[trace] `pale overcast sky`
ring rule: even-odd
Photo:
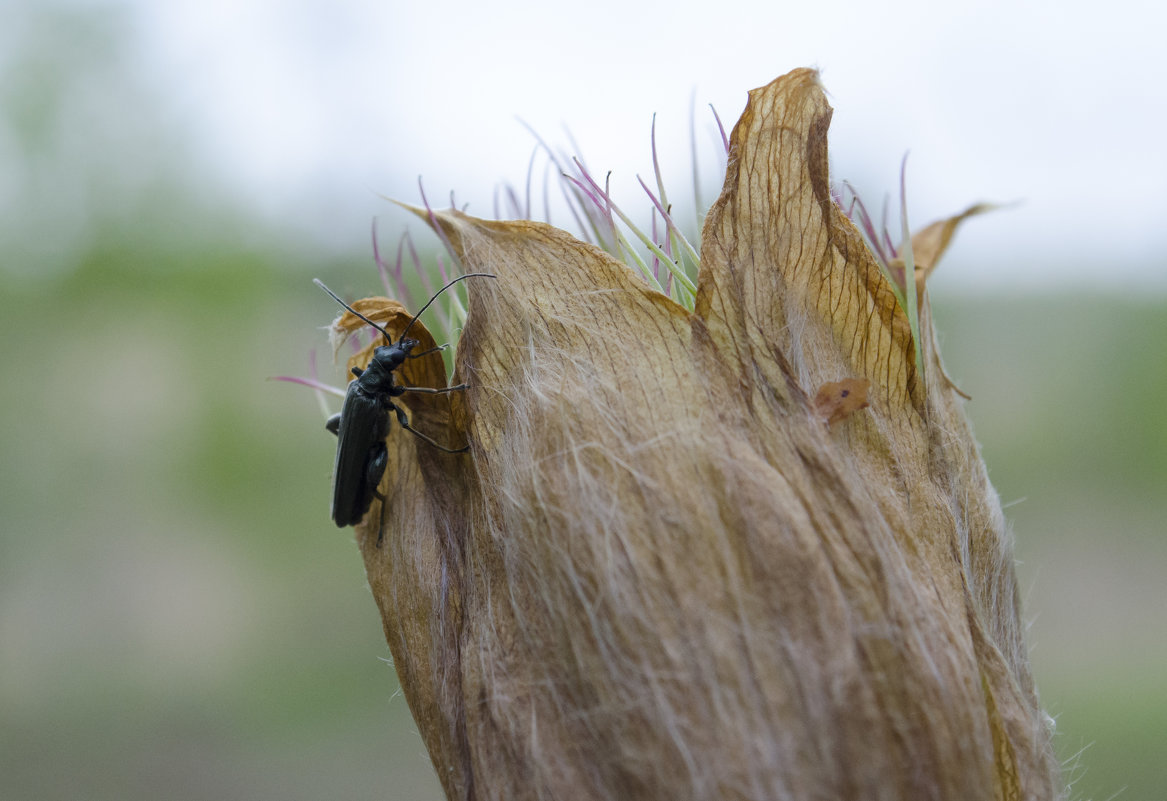
[[[534,142],[517,118],[566,148],[566,125],[597,173],[609,170],[626,208],[649,208],[633,188],[636,174],[651,176],[649,129],[655,111],[661,155],[674,196],[689,192],[689,107],[696,96],[701,160],[710,172],[718,158],[708,104],[732,127],[750,90],[797,66],[818,66],[835,111],[831,135],[833,177],[853,180],[878,206],[884,191],[896,191],[900,159],[907,150],[909,214],[917,226],[977,201],[1024,201],[1016,208],[970,222],[957,238],[954,281],[1050,286],[1066,281],[1167,287],[1164,131],[1167,120],[1167,50],[1161,42],[1167,16],[1160,3],[1119,0],[1110,3],[760,2],[713,0],[702,3],[599,0],[591,3],[343,0],[126,0],[142,67],[245,197],[274,219],[287,219],[340,243],[366,236],[370,217],[399,220],[377,193],[413,201],[419,174],[433,203],[445,205],[452,189],[471,212],[491,217],[494,186],[502,179],[522,183]],[[714,193],[713,172],[705,173],[706,195]]]

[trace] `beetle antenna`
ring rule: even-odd
[[[453,279],[435,293],[430,299],[414,316],[409,323],[401,333],[402,339],[408,331],[421,315],[444,291],[448,289],[456,283],[470,277],[485,277],[496,278],[497,276],[493,274],[483,273],[472,273],[465,274]]]
[[[392,338],[385,329],[373,322],[346,303],[318,279],[313,279],[313,282],[338,302],[341,306],[379,331],[384,335],[389,343],[393,342]]]

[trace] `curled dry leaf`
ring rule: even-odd
[[[961,213],[934,222],[911,236],[917,297],[921,303],[926,282],[950,244],[958,227],[967,219],[1000,208],[997,204],[980,203],[971,206]],[[902,284],[905,270],[903,257],[895,257],[889,264],[889,268]]]
[[[404,692],[450,798],[823,798],[1046,798],[1058,795],[1057,770],[1026,658],[1008,531],[959,401],[942,376],[926,300],[919,343],[861,235],[830,198],[826,143],[831,111],[814,71],[797,70],[754,92],[734,130],[725,187],[706,220],[695,312],[688,312],[601,251],[543,223],[485,221],[451,210],[434,218],[468,269],[499,277],[469,287],[469,318],[458,349],[455,378],[471,386],[418,426],[446,427],[451,442],[469,441],[472,453],[453,457],[403,436],[390,436],[385,510],[375,503],[364,526],[386,525],[383,547],[368,527],[359,541]],[[868,411],[824,427],[813,393],[842,375],[867,385]],[[926,378],[916,371],[915,347],[923,348]],[[437,375],[408,379],[437,386]]]

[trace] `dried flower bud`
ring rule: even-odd
[[[918,342],[903,306],[859,231],[833,201],[828,180],[827,131],[832,113],[813,70],[797,70],[754,92],[732,135],[726,186],[705,221],[694,312],[656,291],[609,255],[543,223],[484,221],[451,210],[432,217],[467,269],[499,276],[469,287],[469,318],[457,352],[456,377],[471,388],[449,396],[404,396],[416,428],[472,453],[452,457],[394,430],[383,490],[360,531],[361,548],[403,689],[449,798],[869,799],[1050,798],[1059,794],[1057,769],[1027,663],[1008,531],[956,392],[944,378],[925,294],[920,294]],[[443,386],[440,357],[409,366],[404,383]],[[399,331],[405,310],[372,302]]]

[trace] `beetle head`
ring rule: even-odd
[[[397,369],[409,355],[413,348],[417,346],[418,341],[411,338],[405,338],[395,342],[375,348],[372,361],[377,363],[379,367],[390,372]]]

